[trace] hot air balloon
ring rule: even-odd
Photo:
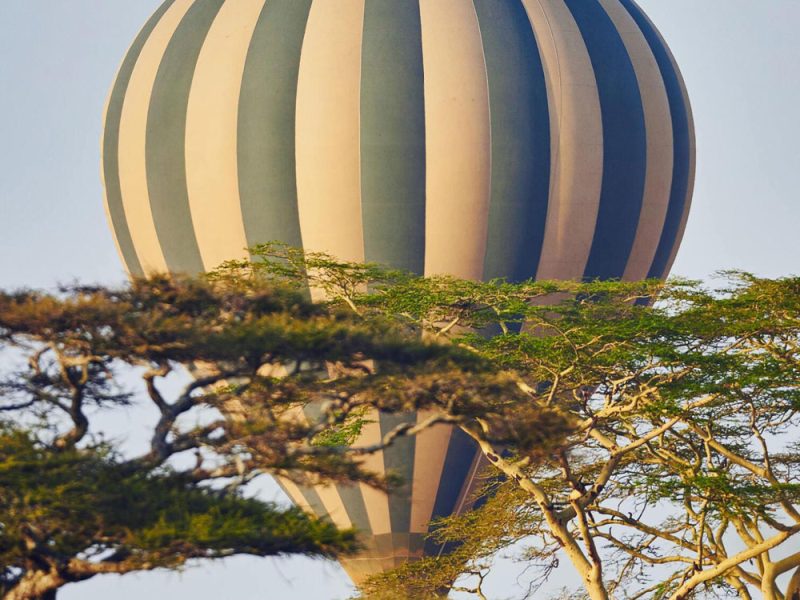
[[[686,224],[694,177],[694,135],[688,96],[674,58],[656,28],[633,0],[166,0],[145,25],[122,62],[108,101],[102,146],[106,207],[121,257],[132,276],[166,271],[197,273],[246,255],[245,247],[274,240],[354,261],[372,261],[426,275],[443,274],[475,279],[570,279],[667,277]],[[363,485],[302,487],[282,481],[286,493],[301,506],[344,527],[355,525],[363,534],[367,549],[343,564],[355,580],[441,549],[424,539],[433,518],[467,510],[480,462],[474,446],[459,430],[440,425],[413,439],[405,439],[368,459],[368,466],[378,472],[394,471],[404,477],[406,489],[390,496]],[[372,443],[401,420],[421,417],[382,414],[366,427],[358,443]]]

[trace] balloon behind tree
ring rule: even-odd
[[[164,271],[198,273],[245,254],[243,248],[274,239],[355,261],[374,261],[428,275],[445,273],[464,278],[550,279],[666,277],[673,262],[688,216],[694,175],[694,137],[688,97],[673,57],[653,25],[632,0],[167,0],[144,26],[122,63],[108,103],[102,149],[106,205],[121,257],[132,276]],[[301,487],[283,481],[287,493],[302,507],[365,533],[366,552],[344,564],[355,580],[439,549],[423,539],[431,519],[466,509],[479,462],[473,446],[460,431],[442,425],[414,439],[403,440],[368,461],[378,472],[395,471],[407,482],[406,490],[390,497],[362,485]],[[417,417],[381,415],[365,428],[359,443],[372,443],[401,420]]]

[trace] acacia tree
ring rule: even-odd
[[[237,554],[271,555],[289,553],[330,556],[355,549],[354,532],[338,532],[331,524],[310,518],[295,509],[282,510],[270,504],[243,498],[236,488],[255,474],[238,477],[230,457],[218,457],[213,469],[205,467],[212,455],[200,453],[190,468],[177,469],[171,457],[190,451],[200,451],[215,440],[215,426],[180,428],[178,418],[212,403],[213,395],[208,387],[244,369],[242,355],[246,354],[247,335],[257,336],[257,327],[239,326],[238,340],[219,341],[221,321],[232,317],[233,298],[217,296],[205,285],[162,280],[139,283],[120,291],[80,288],[68,290],[59,297],[34,293],[3,294],[0,298],[0,336],[7,361],[26,354],[28,366],[11,372],[0,388],[0,409],[7,418],[0,439],[0,592],[6,599],[54,598],[58,587],[100,574],[179,566],[192,558],[217,558]],[[126,458],[106,442],[98,442],[90,430],[91,418],[98,408],[107,410],[134,402],[134,398],[115,384],[115,375],[136,366],[159,415],[147,453]],[[294,296],[276,292],[242,300],[239,308],[255,319],[269,319],[268,314],[309,311],[303,303],[293,306]],[[164,396],[156,382],[181,365],[200,360],[210,361],[205,374],[189,381],[175,399]],[[230,485],[216,490],[205,485],[219,478]]]
[[[10,295],[0,298],[0,323],[8,344],[31,343],[32,367],[7,384],[4,400],[18,410],[53,405],[73,422],[50,442],[55,450],[73,448],[86,437],[85,404],[107,404],[108,371],[123,363],[140,367],[149,398],[161,415],[149,453],[134,464],[164,466],[177,453],[200,451],[195,466],[182,472],[193,484],[222,476],[242,482],[266,470],[299,479],[360,479],[385,488],[393,484],[364,471],[358,457],[437,423],[454,423],[470,435],[486,456],[493,495],[478,512],[442,523],[434,534],[455,549],[449,556],[427,560],[376,580],[363,591],[372,597],[435,596],[461,574],[459,587],[481,594],[495,552],[526,539],[526,566],[545,578],[561,559],[573,563],[590,598],[676,598],[733,593],[747,599],[756,588],[767,598],[782,598],[775,578],[800,564],[800,555],[788,552],[799,530],[796,471],[799,456],[790,434],[798,419],[798,309],[800,280],[764,280],[742,275],[732,276],[727,289],[707,290],[694,282],[481,283],[442,278],[421,278],[273,245],[253,249],[254,261],[230,262],[211,276],[211,283],[157,279],[122,290],[74,290],[65,297]],[[373,448],[351,448],[368,408],[397,412],[427,410],[428,420],[399,425]],[[196,374],[178,398],[167,401],[159,381],[182,365]],[[216,416],[203,427],[183,428],[179,417],[202,407]],[[320,402],[322,419],[314,424],[291,417],[308,402]],[[323,302],[306,301],[309,290]]]
[[[102,574],[179,567],[192,558],[213,559],[239,554],[262,556],[296,553],[327,557],[353,549],[353,532],[340,532],[327,523],[311,519],[296,509],[282,510],[270,504],[242,497],[231,491],[222,494],[198,486],[185,474],[134,468],[115,459],[113,452],[104,447],[56,448],[33,437],[30,431],[7,429],[0,437],[0,564],[0,594],[7,600],[55,598],[58,588]]]
[[[338,532],[331,523],[242,496],[240,488],[265,471],[280,473],[288,477],[362,480],[384,487],[391,483],[363,470],[358,462],[336,446],[351,435],[344,414],[330,413],[330,421],[310,424],[292,417],[299,406],[325,396],[324,365],[332,365],[344,372],[361,373],[364,360],[379,360],[387,377],[401,370],[435,370],[459,360],[465,368],[478,362],[460,350],[410,339],[408,333],[379,320],[363,321],[337,310],[312,304],[297,292],[278,285],[237,287],[194,280],[158,278],[117,289],[75,287],[54,295],[32,292],[0,293],[0,352],[5,360],[6,377],[0,384],[0,542],[0,595],[7,600],[54,598],[59,587],[100,574],[178,567],[193,558],[217,558],[238,554],[269,555],[294,553],[331,557],[356,550],[355,531]],[[137,456],[125,456],[91,427],[94,416],[140,401],[143,396],[158,412],[147,451]],[[171,394],[163,382],[171,374],[183,375],[184,388]],[[141,378],[139,389],[123,390],[119,376]],[[293,372],[279,381],[270,375],[281,365]],[[361,384],[353,375],[352,389]]]
[[[415,278],[267,244],[254,252],[263,262],[226,264],[217,277],[288,278],[321,290],[333,305],[347,307],[362,318],[391,318],[426,337],[449,342],[488,362],[523,393],[523,398],[498,394],[471,398],[466,412],[440,377],[390,389],[400,405],[415,406],[434,396],[439,413],[471,435],[495,471],[506,477],[500,502],[489,502],[482,511],[445,523],[436,536],[462,545],[449,557],[430,559],[380,578],[365,590],[374,596],[398,594],[433,595],[460,574],[472,574],[479,584],[471,587],[479,597],[491,555],[520,539],[536,539],[527,552],[528,565],[544,577],[566,557],[581,576],[584,594],[594,599],[719,597],[728,592],[745,599],[758,592],[766,599],[784,598],[776,578],[800,566],[800,552],[795,552],[800,524],[796,428],[800,423],[800,278],[769,280],[728,272],[725,286],[708,290],[697,282],[589,283],[526,282],[521,284],[464,282],[446,278]],[[536,435],[543,431],[559,431],[561,435]],[[498,405],[507,407],[498,420]]]

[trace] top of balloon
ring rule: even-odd
[[[654,26],[632,0],[167,0],[142,29],[122,64],[108,103],[102,161],[108,211],[123,260],[132,274],[169,270],[199,272],[242,254],[245,247],[275,239],[347,259],[376,261],[422,273],[446,273],[469,278],[665,277],[673,261],[688,214],[694,167],[694,140],[688,98],[675,61]]]

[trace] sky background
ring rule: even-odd
[[[49,287],[70,281],[117,283],[125,279],[104,214],[99,171],[99,143],[104,102],[117,68],[131,40],[161,0],[0,0],[0,288]],[[638,0],[667,39],[683,71],[693,105],[698,145],[697,181],[690,221],[672,274],[704,279],[720,269],[739,268],[769,277],[800,273],[800,108],[800,44],[796,35],[800,21],[800,0]],[[336,564],[302,559],[239,559],[193,568],[182,574],[159,573],[101,577],[65,589],[58,597],[63,600],[167,598],[199,600],[289,598],[346,599],[350,586]],[[504,563],[489,583],[490,598],[520,597],[510,565]],[[275,487],[267,485],[265,497],[280,499]],[[562,573],[557,583],[568,583],[568,573]]]

